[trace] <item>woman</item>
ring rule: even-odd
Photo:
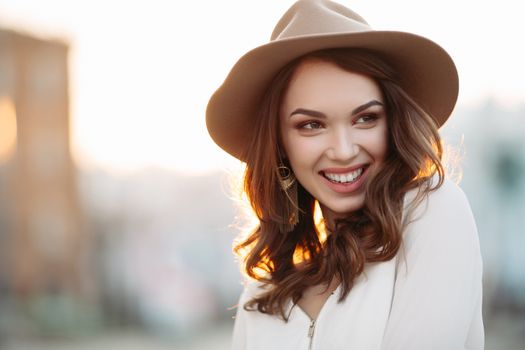
[[[409,33],[373,31],[359,15],[341,5],[328,1],[298,1],[285,14],[276,26],[270,43],[252,50],[238,61],[224,83],[211,98],[207,110],[207,123],[210,134],[219,146],[246,163],[244,189],[260,224],[235,247],[250,279],[241,296],[235,322],[233,345],[234,349],[418,349],[483,349],[484,335],[481,313],[481,261],[476,228],[468,202],[461,190],[445,176],[441,162],[442,150],[438,129],[450,115],[457,99],[457,74],[454,64],[446,52],[429,40]],[[322,221],[316,221],[317,204],[322,214]]]

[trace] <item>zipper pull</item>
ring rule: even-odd
[[[311,321],[308,332],[308,337],[311,338],[312,338],[314,334],[315,324],[315,320],[311,320]]]

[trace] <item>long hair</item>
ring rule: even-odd
[[[406,224],[403,220],[403,198],[407,191],[417,188],[418,192],[413,203],[419,202],[431,191],[441,186],[444,176],[441,141],[435,120],[419,106],[400,86],[394,70],[382,59],[373,52],[354,49],[329,49],[314,52],[293,61],[281,69],[274,78],[262,99],[255,122],[252,141],[242,157],[247,161],[244,179],[244,191],[260,223],[234,246],[234,252],[240,256],[243,268],[247,275],[270,286],[266,291],[245,304],[243,308],[279,316],[287,322],[286,305],[290,299],[295,303],[300,299],[304,290],[313,285],[328,284],[336,277],[342,286],[339,302],[344,300],[352,288],[355,278],[361,273],[368,262],[388,261],[396,255],[401,244],[403,230]],[[365,75],[371,78],[378,84],[383,95],[387,114],[389,139],[388,153],[379,171],[367,182],[364,207],[336,221],[334,230],[327,236],[322,234],[314,219],[315,200],[299,183],[298,192],[299,221],[291,232],[281,232],[282,223],[287,221],[286,209],[290,201],[279,185],[279,170],[284,153],[280,137],[279,112],[283,97],[297,66],[305,59],[317,59],[333,63],[345,70]],[[299,254],[303,259],[300,269],[293,257]],[[439,175],[437,183],[431,183],[435,174]]]

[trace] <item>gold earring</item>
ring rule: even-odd
[[[297,224],[299,220],[298,193],[297,182],[296,178],[291,169],[283,165],[278,167],[279,181],[280,185],[288,200],[283,202],[283,221],[280,225],[280,230],[284,233],[291,232]]]
[[[281,187],[284,191],[287,191],[291,186],[295,184],[296,180],[295,176],[291,170],[291,169],[286,166],[282,165],[278,167],[279,176],[279,180]]]

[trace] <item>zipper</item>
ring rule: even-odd
[[[313,339],[315,331],[316,321],[320,319],[320,317],[323,313],[326,308],[326,304],[330,301],[330,295],[329,297],[325,302],[325,303],[322,307],[316,319],[311,319],[301,308],[301,312],[306,315],[306,317],[310,318],[310,322],[307,334],[307,336],[309,339],[309,345],[307,349],[312,350],[313,346]],[[332,296],[335,292],[335,291],[339,289],[339,286],[337,286],[336,290],[334,290],[331,294]],[[293,304],[292,308],[297,305],[298,304]]]
[[[312,348],[313,339],[315,328],[316,319],[312,319],[310,323],[308,331],[309,343],[309,348],[307,349],[311,350]]]

